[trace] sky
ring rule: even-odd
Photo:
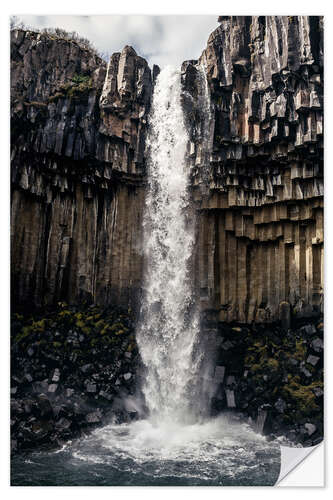
[[[59,27],[69,31],[76,31],[82,36],[89,39],[100,52],[110,55],[114,52],[120,52],[125,45],[131,45],[136,50],[137,54],[147,59],[150,66],[157,63],[161,68],[168,64],[179,66],[185,60],[198,58],[205,47],[210,33],[220,25],[217,21],[218,15],[176,15],[172,16],[122,15],[105,15],[86,16],[52,15],[39,16],[33,15],[22,15],[18,17],[27,25],[32,28]]]

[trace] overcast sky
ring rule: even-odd
[[[89,39],[99,51],[110,54],[120,51],[126,45],[132,45],[139,55],[146,58],[151,66],[155,63],[162,67],[168,64],[179,65],[185,60],[198,58],[205,47],[210,33],[218,26],[217,19],[218,15],[196,16],[187,15],[183,16],[150,16],[130,15],[86,16],[52,15],[40,16],[26,15],[19,17],[24,23],[33,28],[58,27],[71,31],[76,31],[81,35]]]

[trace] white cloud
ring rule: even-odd
[[[109,15],[84,16],[54,15],[38,16],[26,15],[20,17],[24,23],[34,28],[55,27],[63,28],[69,31],[77,31],[80,35],[89,39],[99,51],[110,54],[121,51],[125,45],[132,45],[140,56],[145,57],[151,66],[156,63],[161,67],[170,64],[178,66],[185,60],[198,58],[205,47],[210,34],[218,25],[216,16],[189,15],[179,16]]]

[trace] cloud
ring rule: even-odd
[[[198,58],[205,47],[210,34],[218,25],[216,16],[207,15],[161,16],[129,15],[87,16],[52,15],[40,16],[27,15],[19,17],[23,22],[33,28],[59,27],[69,31],[76,31],[93,42],[97,49],[103,53],[110,54],[121,51],[125,45],[132,45],[139,55],[146,58],[151,66],[157,64],[162,67],[168,64],[179,66],[185,60]]]

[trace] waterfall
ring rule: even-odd
[[[137,334],[137,341],[146,372],[143,390],[151,418],[160,421],[170,420],[185,423],[194,421],[202,410],[200,396],[200,381],[199,372],[201,358],[199,346],[199,316],[195,310],[190,265],[194,243],[194,216],[190,201],[189,188],[189,171],[185,159],[188,141],[181,102],[181,72],[169,66],[161,71],[156,82],[149,122],[148,147],[149,154],[148,167],[148,182],[144,218],[144,244],[145,262],[144,291]]]
[[[197,65],[197,77],[198,99],[197,107],[200,115],[200,133],[198,139],[199,150],[197,154],[199,159],[200,167],[200,174],[203,190],[204,193],[208,194],[211,173],[210,164],[210,157],[213,139],[213,132],[212,128],[213,124],[213,117],[211,103],[210,92],[206,72],[205,61]]]

